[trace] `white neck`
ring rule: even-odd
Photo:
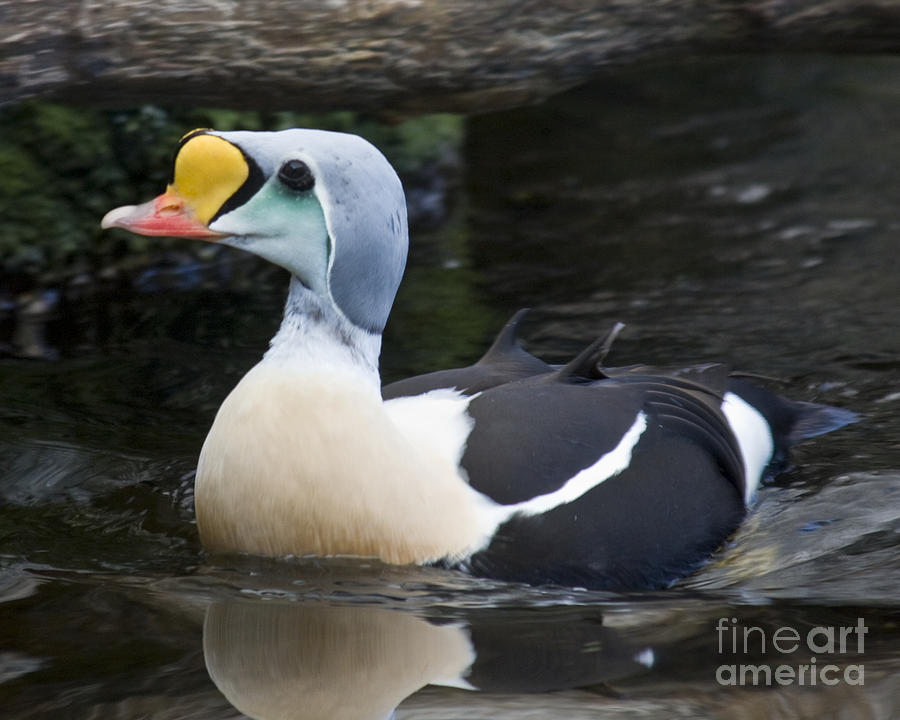
[[[347,321],[334,306],[293,280],[283,322],[263,360],[251,369],[223,402],[200,454],[195,485],[195,504],[201,540],[208,550],[269,555],[350,555],[376,557],[391,563],[429,562],[442,557],[463,557],[484,546],[496,527],[496,504],[470,487],[457,466],[473,422],[465,412],[470,399],[448,390],[383,403],[377,367],[381,336],[366,332]]]
[[[369,382],[380,388],[378,362],[381,346],[381,335],[363,330],[352,323],[333,305],[302,284],[296,277],[292,276],[282,324],[270,343],[270,348],[264,356],[265,360],[288,363],[294,366],[319,367],[324,366],[341,368],[366,377]]]

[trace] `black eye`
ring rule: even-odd
[[[281,182],[289,188],[296,191],[308,191],[314,186],[315,180],[310,169],[307,164],[299,160],[289,160],[282,165],[278,172],[278,177]]]

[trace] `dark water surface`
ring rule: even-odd
[[[396,718],[693,717],[895,717],[900,715],[900,319],[900,62],[790,57],[723,60],[644,70],[569,93],[538,107],[472,118],[467,121],[463,176],[447,224],[413,236],[410,264],[384,341],[383,376],[387,380],[475,359],[512,310],[533,307],[522,334],[527,348],[555,362],[566,358],[618,320],[628,324],[608,360],[613,364],[729,362],[737,368],[779,378],[778,389],[793,398],[833,403],[863,414],[859,423],[798,447],[793,468],[766,487],[746,524],[703,570],[667,592],[623,596],[494,584],[438,571],[310,561],[289,564],[204,556],[193,526],[192,470],[204,436],[221,399],[260,355],[278,323],[287,280],[277,271],[257,273],[241,285],[217,283],[230,264],[254,261],[234,253],[190,289],[148,278],[140,291],[67,305],[35,332],[55,360],[0,359],[0,716],[14,718],[273,718],[380,718],[397,705]],[[753,664],[760,680],[729,688],[729,665]],[[483,692],[452,686],[475,659],[466,681]],[[782,682],[764,676],[784,664]]]

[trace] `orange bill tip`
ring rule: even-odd
[[[203,239],[211,239],[225,237],[220,233],[213,231],[195,217],[189,206],[179,195],[169,188],[165,193],[146,203],[134,206],[123,206],[112,210],[105,215],[101,222],[102,229],[121,228],[137,234],[148,236],[164,236]]]

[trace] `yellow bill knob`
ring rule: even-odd
[[[218,136],[200,133],[189,137],[177,152],[174,167],[173,180],[168,189],[181,197],[192,210],[194,218],[201,223],[208,224],[223,205],[243,184],[249,176],[249,168],[241,150]]]

